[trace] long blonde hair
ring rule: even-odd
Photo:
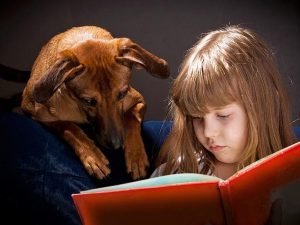
[[[287,97],[273,56],[261,38],[251,30],[235,26],[230,26],[219,30],[208,33],[189,50],[180,71],[171,88],[170,110],[173,121],[173,128],[170,136],[172,140],[170,145],[164,147],[168,149],[159,156],[160,162],[164,157],[167,162],[164,173],[183,172],[206,173],[212,172],[214,167],[214,156],[201,145],[194,134],[191,115],[208,113],[208,107],[221,107],[236,101],[244,107],[248,120],[248,138],[243,155],[238,167],[240,169],[259,159],[293,143],[294,139],[289,114]],[[199,172],[199,163],[203,166]]]

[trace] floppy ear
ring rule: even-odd
[[[54,93],[64,82],[72,79],[79,75],[83,71],[84,67],[78,60],[71,51],[66,50],[61,53],[61,57],[57,59],[57,60],[47,73],[40,78],[33,88],[33,97],[35,101],[39,103],[43,103],[47,101]]]
[[[170,74],[168,63],[164,60],[154,55],[141,47],[127,38],[118,38],[120,39],[116,39],[118,43],[117,42],[118,46],[119,54],[116,58],[116,61],[120,63],[130,67],[134,65],[138,68],[144,67],[149,73],[156,77],[161,78],[167,78]]]

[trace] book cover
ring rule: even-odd
[[[202,225],[268,225],[285,224],[292,225],[300,224],[300,142],[276,152],[252,164],[225,180],[210,176],[198,174],[176,174],[159,177],[118,185],[85,191],[71,195],[84,225],[141,225],[155,224]]]

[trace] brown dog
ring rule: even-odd
[[[124,147],[126,163],[128,173],[132,173],[133,180],[146,176],[146,170],[148,162],[140,132],[145,109],[145,102],[141,94],[130,86],[130,82],[132,66],[143,68],[160,78],[167,78],[169,74],[168,64],[162,59],[158,58],[127,38],[113,38],[109,32],[101,28],[92,26],[85,26],[73,28],[52,38],[42,49],[33,66],[31,76],[23,92],[22,109],[36,120],[56,130],[71,146],[79,157],[89,174],[101,179],[110,174],[109,162],[104,155],[96,146],[94,142],[81,130],[77,124],[89,123],[93,126],[96,133],[97,140],[101,146],[115,149]]]

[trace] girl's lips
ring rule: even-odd
[[[224,146],[211,146],[208,148],[212,151],[217,152],[222,150],[226,147]]]

